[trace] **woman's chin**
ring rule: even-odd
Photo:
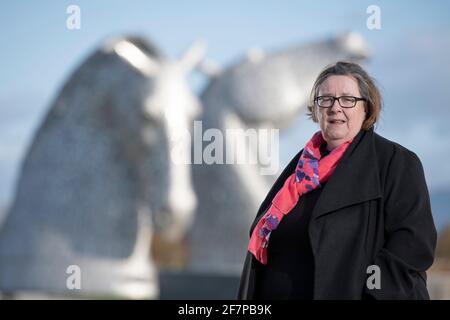
[[[348,132],[347,130],[339,129],[333,129],[331,130],[327,130],[324,135],[324,136],[326,139],[327,140],[338,140],[345,139],[345,136],[346,138]]]

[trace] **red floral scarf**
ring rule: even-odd
[[[291,211],[296,205],[300,197],[304,194],[311,191],[320,186],[320,183],[328,180],[349,145],[352,141],[348,141],[331,151],[328,155],[322,158],[320,151],[320,146],[325,142],[320,131],[315,133],[311,139],[306,145],[301,155],[294,173],[286,180],[283,186],[278,192],[273,199],[271,205],[254,229],[247,249],[263,264],[267,264],[267,249],[271,232],[276,229],[283,217]]]

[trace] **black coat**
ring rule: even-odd
[[[385,139],[370,129],[359,133],[348,148],[323,190],[312,213],[309,229],[309,235],[315,263],[314,288],[314,299],[429,299],[426,283],[426,271],[433,263],[437,235],[431,212],[429,196],[421,163],[416,154],[398,144]],[[248,251],[241,276],[238,299],[254,299],[255,283],[255,269],[259,262]],[[284,170],[271,189],[259,209],[249,235],[289,175],[293,173],[302,151],[300,151]],[[368,265],[376,265],[380,268],[381,289],[369,289],[366,285],[366,281],[373,271],[367,272]]]

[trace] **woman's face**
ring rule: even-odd
[[[327,149],[331,150],[343,143],[354,138],[361,129],[366,116],[364,101],[357,101],[355,107],[351,108],[342,108],[336,99],[330,108],[325,108],[319,107],[316,102],[315,108],[316,114],[324,139],[327,143]],[[318,96],[335,96],[333,97],[348,96],[361,97],[357,81],[352,76],[332,75],[327,78],[319,87]]]

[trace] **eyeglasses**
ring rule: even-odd
[[[319,96],[315,98],[315,100],[319,107],[326,108],[331,108],[334,104],[335,100],[338,100],[339,104],[342,108],[351,108],[355,107],[356,103],[359,101],[366,101],[366,99],[365,98],[350,96],[342,96],[338,97],[330,96]]]

